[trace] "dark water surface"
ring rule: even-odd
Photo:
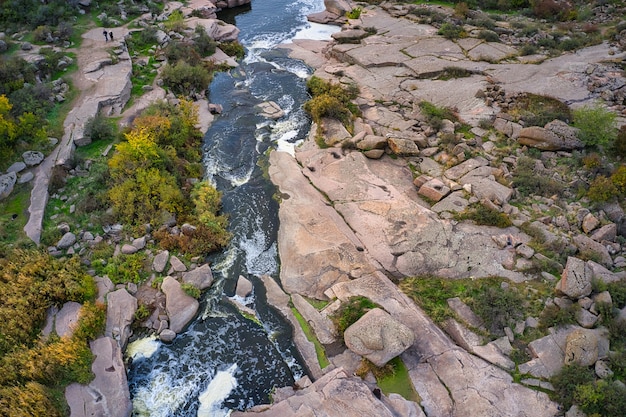
[[[229,216],[233,239],[229,248],[209,259],[217,282],[203,297],[199,317],[168,346],[152,338],[138,340],[130,345],[127,353],[134,358],[128,374],[135,416],[225,416],[235,409],[242,410],[267,401],[274,387],[287,386],[306,373],[291,339],[291,328],[265,303],[264,292],[257,277],[267,274],[277,278],[279,269],[276,241],[278,204],[272,199],[274,188],[263,175],[261,165],[267,160],[266,151],[270,148],[290,149],[308,133],[310,121],[300,107],[307,98],[305,79],[309,70],[301,63],[272,52],[275,46],[291,39],[306,26],[306,15],[323,9],[323,0],[254,0],[250,7],[224,12],[219,18],[237,26],[241,31],[239,38],[248,51],[239,68],[217,75],[210,87],[209,100],[224,107],[206,134],[203,149],[207,177],[223,194],[223,209]],[[256,310],[262,324],[246,319],[229,302],[240,274],[255,283],[254,295],[239,301]],[[255,105],[268,100],[276,101],[287,115],[276,122],[256,115]]]

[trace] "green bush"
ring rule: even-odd
[[[505,289],[499,286],[488,286],[471,300],[470,305],[475,313],[482,318],[488,330],[495,335],[504,335],[504,327],[514,327],[516,321],[524,318],[524,308],[525,304],[524,299],[520,293],[509,288]]]
[[[626,158],[626,125],[622,125],[620,128],[616,138],[613,144],[613,150],[617,156],[622,158]]]
[[[200,289],[197,288],[197,287],[190,283],[182,283],[181,285],[181,289],[188,295],[196,299],[200,297],[201,293]]]
[[[337,329],[339,335],[343,336],[344,331],[362,317],[367,311],[380,307],[366,297],[358,296],[356,297],[352,297],[342,303],[339,309],[330,317]]]
[[[535,45],[526,43],[519,50],[520,56],[527,56],[536,54],[538,52],[538,48]]]
[[[594,179],[590,185],[588,190],[587,195],[592,202],[597,203],[606,202],[616,198],[618,195],[618,190],[614,183],[608,178],[602,175],[599,175]]]
[[[567,411],[574,403],[574,399],[577,387],[583,385],[593,383],[595,379],[594,372],[589,368],[574,364],[564,366],[560,372],[553,376],[550,380],[554,387],[554,399],[557,400]]]
[[[440,28],[437,33],[442,36],[448,39],[452,40],[467,36],[462,26],[453,24],[454,23],[445,22]]]
[[[554,195],[559,195],[563,192],[564,185],[551,178],[544,175],[538,175],[534,170],[535,164],[534,159],[524,156],[518,158],[516,169],[513,175],[513,185],[522,196],[527,196],[535,194],[548,197]]]
[[[622,385],[618,384],[613,381],[599,380],[594,383],[588,383],[577,386],[574,393],[574,400],[587,415],[592,416],[615,417],[623,417],[626,409],[626,388]]]
[[[578,309],[579,309],[578,304],[573,304],[571,307],[563,309],[556,305],[553,304],[546,307],[542,312],[539,318],[539,324],[542,329],[547,329],[551,327],[556,327],[571,324],[575,324],[576,320],[575,316]]]
[[[148,271],[145,255],[141,253],[135,253],[137,254],[125,255],[120,255],[117,257],[113,257],[105,268],[105,272],[114,284],[123,284],[131,282],[137,284],[141,283],[147,277]]]
[[[354,84],[346,87],[326,81],[318,77],[314,76],[307,81],[307,87],[312,96],[312,98],[304,104],[304,108],[318,125],[323,117],[333,118],[341,121],[344,125],[348,126],[351,124],[353,116],[359,113],[358,108],[350,101],[358,97],[358,89]]]
[[[500,40],[499,36],[496,32],[489,30],[481,30],[478,35],[478,38],[484,40],[488,42],[499,42]]]
[[[166,65],[163,70],[162,77],[165,86],[170,89],[176,94],[190,97],[196,94],[204,92],[208,87],[212,78],[212,73],[202,66],[193,66],[183,61],[179,61],[174,65]]]
[[[349,19],[357,19],[360,17],[362,10],[360,7],[356,7],[351,10],[347,12],[346,13],[346,17]]]
[[[588,105],[574,110],[573,115],[573,125],[580,130],[579,137],[587,146],[591,146],[610,147],[615,141],[618,135],[616,123],[616,114],[598,104],[593,105]]]
[[[89,138],[93,141],[97,141],[101,140],[108,141],[114,139],[116,132],[116,126],[110,119],[98,113],[95,117],[90,117],[85,124],[84,135]]]
[[[526,126],[538,126],[542,127],[546,124],[556,119],[569,123],[572,119],[572,113],[568,105],[558,99],[553,97],[528,93],[526,93],[516,98],[515,102],[509,112],[512,116],[524,121]]]
[[[469,207],[464,211],[455,215],[455,219],[460,220],[471,220],[479,225],[496,226],[494,227],[504,228],[509,227],[513,224],[507,215],[495,209],[491,208],[479,203],[478,203]]]
[[[237,41],[231,42],[222,42],[219,46],[221,50],[229,56],[234,57],[238,59],[242,59],[245,55],[245,50],[242,44]]]

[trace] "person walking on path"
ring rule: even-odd
[[[103,32],[105,38],[105,42],[108,42],[108,36],[109,34],[106,29]],[[111,34],[112,35],[112,31]],[[112,36],[111,37],[112,40]]]
[[[114,36],[112,31],[110,32],[109,33],[109,37],[112,42],[114,40]]]

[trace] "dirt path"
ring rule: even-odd
[[[78,69],[70,77],[74,86],[80,93],[64,122],[64,134],[61,141],[54,150],[35,170],[29,208],[29,219],[24,228],[26,235],[38,245],[40,242],[44,212],[49,197],[48,186],[53,167],[64,164],[71,159],[75,139],[82,138],[85,123],[102,109],[107,107],[111,113],[119,113],[129,97],[130,91],[130,76],[132,69],[131,61],[122,41],[128,32],[126,27],[107,29],[114,33],[114,41],[105,42],[102,28],[94,28],[82,35],[83,41],[80,48],[76,49]]]

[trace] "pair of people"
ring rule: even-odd
[[[106,28],[103,32],[103,34],[105,38],[105,42],[109,42],[108,41],[110,37],[111,42],[112,41],[114,40],[114,36],[112,30],[111,32],[107,32]]]

